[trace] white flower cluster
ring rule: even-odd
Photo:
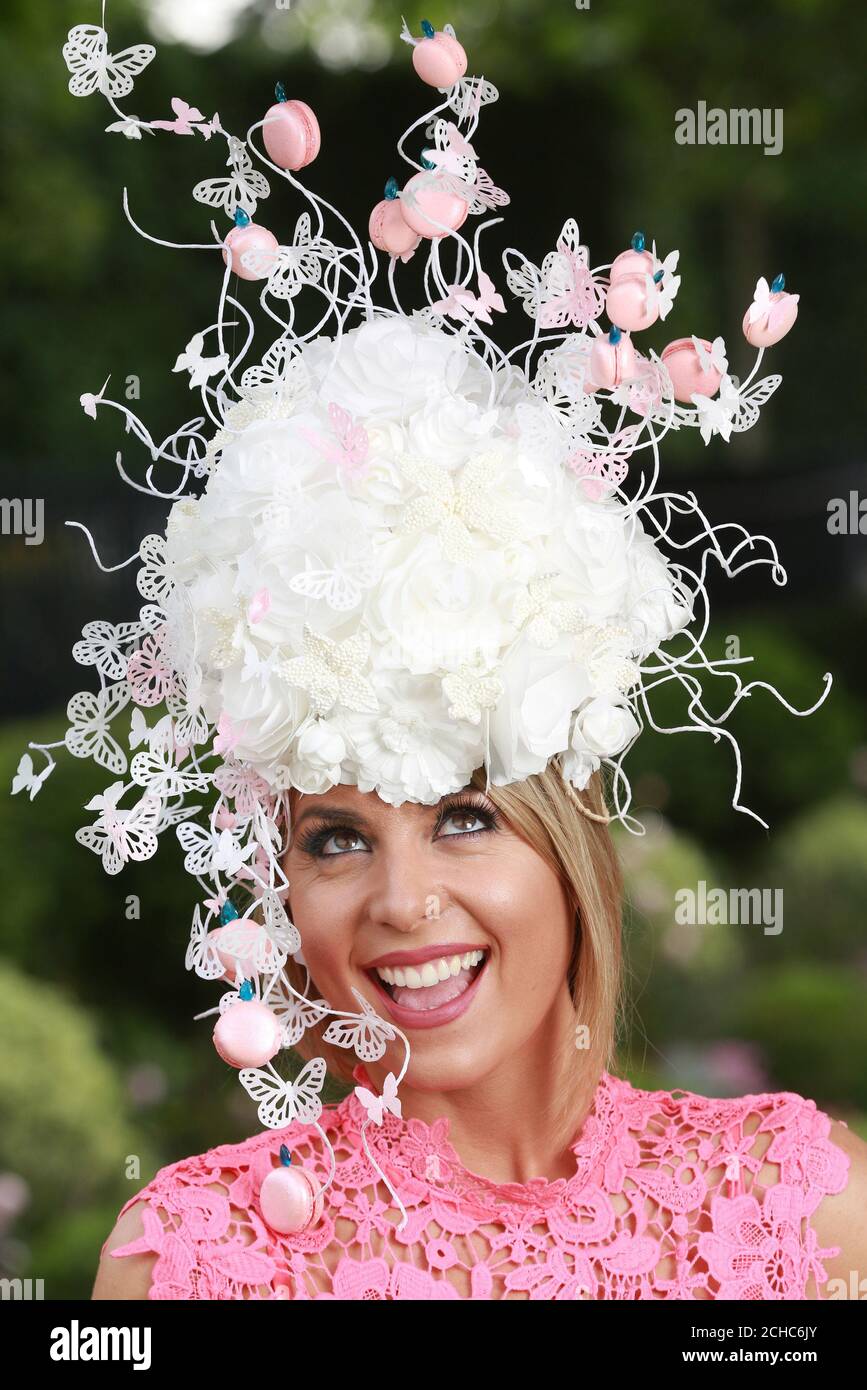
[[[613,497],[590,500],[574,475],[552,460],[536,418],[549,410],[530,389],[508,391],[508,404],[489,407],[490,378],[459,337],[428,324],[421,316],[385,315],[346,333],[338,344],[320,338],[301,348],[291,366],[307,383],[283,418],[255,419],[224,444],[201,499],[176,502],[167,527],[166,572],[174,582],[165,637],[184,683],[238,760],[249,763],[276,791],[291,785],[312,794],[344,781],[398,805],[406,799],[431,803],[466,784],[474,769],[486,763],[495,786],[524,779],[560,753],[565,773],[581,789],[604,758],[620,753],[640,730],[627,696],[641,679],[639,662],[690,620],[688,600],[634,514]]]

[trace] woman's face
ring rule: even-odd
[[[524,1051],[537,1045],[539,1065],[571,1025],[572,1007],[566,979],[575,927],[565,891],[556,872],[510,825],[481,791],[470,789],[444,797],[437,807],[407,802],[396,808],[352,786],[340,785],[321,795],[299,795],[293,800],[292,838],[284,863],[290,886],[288,910],[301,935],[303,955],[318,990],[333,1008],[359,1013],[351,986],[369,1001],[379,1015],[407,1033],[412,1053],[406,1082],[415,1089],[440,1091],[469,1085]],[[415,961],[421,987],[410,989],[411,975],[389,989],[378,977],[372,963],[418,951],[431,958],[426,969]],[[404,1058],[400,1039],[390,1042],[380,1067],[397,1072]],[[480,966],[454,962],[471,950],[485,953]],[[465,999],[451,998],[472,977]]]

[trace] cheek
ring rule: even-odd
[[[465,899],[466,905],[498,946],[505,983],[524,987],[544,981],[558,982],[565,977],[574,944],[574,917],[560,879],[538,855],[528,849],[507,854],[495,872],[489,868],[474,886],[472,899]]]
[[[307,874],[296,867],[296,875],[293,880],[290,864],[285,869],[291,886],[285,909],[300,933],[304,958],[318,985],[323,985],[328,976],[336,977],[350,949],[353,935],[351,912],[351,896],[338,882]]]

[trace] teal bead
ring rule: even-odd
[[[252,1000],[254,997],[253,986],[251,981],[245,979],[242,983],[239,990],[239,996],[241,1000],[248,1001]]]
[[[283,1166],[291,1166],[291,1155],[289,1150],[285,1143],[280,1145],[280,1161]]]
[[[229,899],[223,905],[220,911],[220,918],[221,924],[225,925],[234,920],[240,917],[238,910]]]
[[[424,169],[429,170],[434,170],[436,167],[435,163],[427,158],[423,153],[421,156],[421,163]]]
[[[398,197],[400,189],[397,179],[393,176],[386,181],[384,192],[385,198],[390,201]]]
[[[421,20],[421,29],[422,33],[425,38],[433,38],[435,35],[435,30],[433,25],[426,19]]]
[[[777,293],[782,292],[785,288],[785,277],[783,273],[779,273],[774,279],[771,286],[771,293]]]
[[[245,227],[250,225],[251,220],[247,212],[242,207],[236,207],[234,214],[234,222],[237,227]]]
[[[653,275],[653,279],[656,284],[660,283],[664,276],[665,270],[661,269]]]
[[[284,102],[287,100],[285,88],[282,82],[278,81],[275,86],[275,94],[278,102]]]
[[[612,326],[609,332],[608,337],[610,344],[615,345],[620,342],[622,335],[621,328],[614,326]]]
[[[645,248],[645,236],[643,232],[637,230],[634,234],[631,240],[631,248],[637,252],[642,252]]]

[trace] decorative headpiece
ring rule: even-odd
[[[170,119],[144,121],[120,108],[156,51],[144,44],[112,56],[104,27],[76,26],[63,49],[74,96],[102,93],[114,114],[108,130],[138,140],[159,130],[203,138],[210,163],[227,169],[195,186],[192,196],[230,222],[190,249],[213,255],[220,269],[216,321],[193,332],[173,364],[201,396],[202,411],[161,442],[106,388],[80,397],[87,414],[115,408],[146,456],[143,480],[117,469],[134,489],[170,503],[165,534],[146,535],[140,547],[138,620],[88,622],[72,654],[97,675],[99,690],[72,696],[64,745],[76,757],[91,757],[113,780],[88,806],[95,819],[76,834],[112,874],[155,853],[161,832],[176,832],[200,890],[185,964],[203,978],[231,984],[220,1002],[214,1042],[272,1128],[319,1119],[326,1062],[316,1057],[288,1082],[271,1061],[330,1013],[325,1040],[375,1062],[398,1035],[406,1058],[379,1095],[356,1087],[371,1124],[401,1110],[397,1090],[409,1063],[409,1041],[355,989],[358,1013],[335,1009],[292,988],[284,968],[290,955],[304,965],[301,936],[284,909],[290,788],[314,794],[346,782],[392,803],[436,803],[486,766],[489,786],[521,781],[554,761],[576,803],[595,770],[608,770],[613,818],[638,834],[622,760],[652,716],[653,691],[674,680],[688,695],[688,729],[730,740],[737,770],[732,806],[741,812],[739,751],[724,719],[758,685],[799,715],[815,710],[795,710],[765,681],[741,682],[736,661],[709,659],[702,647],[710,618],[704,575],[711,558],[730,576],[766,564],[776,585],[786,583],[773,543],[732,524],[710,525],[694,496],[659,486],[659,443],[669,430],[695,429],[705,442],[750,428],[781,377],[755,379],[764,351],[794,323],[799,297],[761,278],[742,327],[758,358],[743,382],[730,375],[724,340],[682,336],[660,351],[637,349],[633,336],[669,316],[678,289],[677,250],[662,257],[640,232],[611,264],[593,268],[571,218],[539,267],[510,246],[503,254],[505,281],[529,317],[528,338],[505,353],[484,330],[505,307],[498,283],[481,267],[480,238],[509,199],[480,165],[475,142],[482,109],[499,95],[486,79],[466,76],[467,58],[451,26],[417,37],[402,29],[417,73],[440,98],[397,142],[412,174],[402,188],[390,177],[363,244],[341,214],[296,177],[321,148],[316,114],[277,85],[277,101],[241,140],[178,97]],[[263,1189],[263,1212],[277,1229],[299,1230],[321,1210],[321,1190],[284,1155]],[[287,239],[255,220],[276,176],[306,204]],[[408,313],[398,300],[397,269],[424,249],[426,306]],[[50,745],[29,744],[46,758],[38,772],[25,753],[12,788],[35,795],[54,766]],[[268,346],[259,358],[251,351],[256,327],[235,279],[257,282]],[[701,675],[732,682],[731,702],[721,715],[707,710]],[[301,297],[318,305],[318,320],[307,334],[294,327]],[[388,306],[375,306],[372,287],[385,274]]]

